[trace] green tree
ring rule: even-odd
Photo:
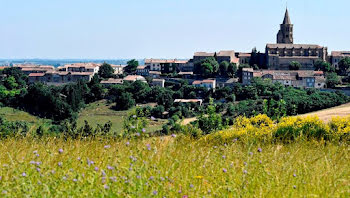
[[[338,65],[339,66],[340,74],[342,75],[346,75],[350,67],[350,57],[346,57],[342,59],[341,59]]]
[[[201,114],[198,119],[198,127],[205,133],[203,134],[208,134],[214,131],[220,130],[224,127],[222,119],[221,114],[216,113],[216,106],[213,102],[213,98],[212,100],[211,98],[208,106],[206,110],[206,116],[205,114]]]
[[[231,63],[228,65],[227,74],[229,77],[234,77],[236,75],[237,71],[237,65],[235,63]]]
[[[289,69],[292,70],[299,70],[301,68],[301,64],[297,61],[292,61],[289,66]]]
[[[222,76],[226,76],[228,75],[228,71],[229,63],[226,61],[222,61],[224,62],[221,62],[219,67],[220,75]]]
[[[133,95],[131,93],[127,92],[126,93],[122,93],[121,95],[116,98],[115,103],[116,101],[116,106],[115,106],[117,110],[127,110],[134,106],[135,106],[136,103],[134,99],[133,100]]]
[[[215,59],[214,57],[209,57],[207,58],[202,60],[195,63],[194,66],[194,73],[200,75],[204,77],[211,77],[218,73],[219,68],[219,64],[218,63]]]
[[[326,81],[327,87],[332,88],[333,88],[337,85],[341,83],[341,81],[338,75],[336,74],[338,73],[332,72],[331,73],[327,73],[326,76]]]
[[[315,70],[318,71],[331,72],[335,72],[335,68],[329,63],[322,60],[317,60],[314,64]]]
[[[101,78],[111,78],[115,76],[114,74],[114,70],[112,66],[110,64],[104,63],[100,66],[99,71],[98,73]]]
[[[138,66],[139,66],[139,62],[137,60],[133,59],[129,61],[128,60],[127,65],[124,70],[125,73],[130,74],[135,73]]]

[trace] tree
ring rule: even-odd
[[[337,85],[341,83],[339,76],[334,72],[330,72],[332,73],[327,73],[326,76],[326,81],[327,87],[332,88],[333,88]]]
[[[322,60],[317,60],[314,64],[315,70],[318,71],[331,72],[335,72],[335,68],[329,63]]]
[[[200,75],[204,77],[210,77],[214,75],[218,72],[219,68],[219,64],[218,63],[215,59],[214,57],[209,57],[205,59],[199,61],[194,64],[194,73]]]
[[[222,76],[226,76],[228,75],[228,71],[229,63],[226,61],[222,61],[224,62],[221,62],[219,67],[220,75]]]
[[[292,61],[289,66],[289,69],[292,70],[299,70],[301,68],[301,64],[300,63],[296,61]]]
[[[137,67],[139,66],[139,62],[137,60],[133,59],[127,62],[127,66],[125,67],[124,72],[128,74],[136,72]]]
[[[110,64],[104,63],[100,66],[99,71],[98,73],[101,78],[110,78],[114,77],[114,71],[113,67]]]
[[[125,93],[123,93],[117,97],[115,101],[116,103],[116,109],[119,110],[127,110],[132,107],[136,104],[135,100],[133,99],[133,95],[131,93],[127,92]]]
[[[206,115],[202,114],[199,116],[198,121],[198,125],[201,130],[206,134],[208,134],[214,131],[223,129],[224,126],[222,120],[221,114],[216,113],[216,106],[213,102],[213,99],[210,99],[210,102],[206,110]]]
[[[350,57],[346,57],[342,59],[341,59],[338,65],[339,66],[340,74],[342,75],[346,75],[350,67]]]
[[[228,65],[227,74],[229,77],[234,77],[236,75],[237,71],[237,65],[235,63],[231,63]]]

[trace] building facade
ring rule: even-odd
[[[342,59],[346,57],[350,57],[350,51],[332,51],[331,54],[330,61],[333,67],[337,68],[339,67],[339,63]]]

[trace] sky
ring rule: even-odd
[[[53,59],[124,59],[135,58],[139,59],[148,58],[189,58],[197,51],[205,51],[234,50],[240,52],[249,52],[254,47],[263,52],[267,43],[275,43],[279,25],[283,20],[286,4],[294,27],[294,42],[302,44],[317,44],[328,47],[329,51],[336,50],[350,50],[349,0],[287,0],[157,0],[0,0],[0,59],[32,58]]]

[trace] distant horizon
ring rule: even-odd
[[[244,2],[228,0],[219,0],[214,2],[207,0],[195,0],[191,1],[181,0],[175,2],[170,0],[161,1],[157,0],[126,2],[127,1],[103,0],[98,2],[91,0],[80,0],[72,1],[66,0],[56,1],[34,0],[30,1],[18,0],[9,1],[0,0],[0,5],[3,9],[2,14],[0,38],[0,60],[30,60],[34,59],[51,60],[78,60],[82,59],[97,60],[121,60],[153,58],[167,58],[190,59],[196,51],[212,52],[223,50],[233,50],[237,52],[250,52],[255,47],[264,54],[266,43],[276,43],[276,34],[283,19],[286,6],[286,0],[279,1],[273,0],[260,1],[256,0],[248,0]],[[350,27],[346,26],[350,14],[347,10],[350,5],[350,1],[340,0],[335,3],[330,1],[310,0],[295,0],[287,2],[291,21],[294,25],[294,36],[296,44],[315,44],[327,47],[329,55],[332,51],[350,51],[350,42],[347,38],[350,33]]]

